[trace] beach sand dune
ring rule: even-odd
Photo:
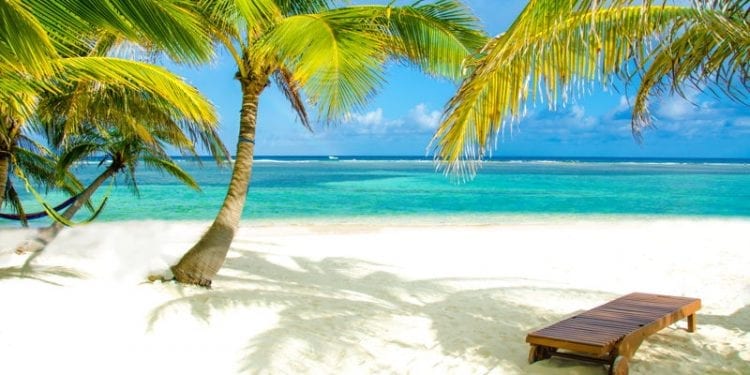
[[[278,374],[443,374],[603,374],[603,367],[558,358],[528,365],[525,333],[632,291],[690,296],[703,299],[696,333],[686,333],[683,321],[647,339],[631,364],[632,374],[750,374],[750,259],[746,235],[750,230],[750,220],[674,219],[508,220],[487,225],[428,222],[419,223],[244,223],[212,291],[169,282],[143,282],[150,274],[163,274],[205,229],[206,223],[172,222],[124,222],[95,224],[68,229],[42,253],[19,256],[12,247],[31,232],[0,228],[0,374],[245,374],[265,373]]]

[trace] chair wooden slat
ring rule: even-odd
[[[701,306],[701,299],[639,293],[632,293],[544,328],[528,334],[525,341],[532,345],[529,358],[531,363],[555,355],[567,358],[586,359],[599,363],[607,362],[610,366],[610,374],[626,374],[629,360],[634,354],[641,342],[646,337],[683,318],[688,318],[688,330],[692,332],[695,324],[695,313]]]

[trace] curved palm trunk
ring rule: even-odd
[[[238,226],[244,206],[251,178],[254,152],[258,103],[260,95],[265,86],[265,82],[261,83],[240,79],[243,94],[240,124],[239,137],[233,170],[227,194],[223,203],[213,223],[209,229],[202,237],[182,258],[178,263],[171,268],[175,278],[179,282],[209,287],[214,277],[223,264]]]
[[[0,206],[1,208],[4,200],[7,183],[9,176],[10,164],[10,160],[9,153],[6,151],[0,150]]]
[[[0,123],[0,131],[2,131],[5,136],[5,141],[0,140],[0,207],[1,209],[5,198],[6,190],[10,175],[11,150],[13,150],[17,141],[16,137],[20,127],[16,121],[11,119],[6,122]]]
[[[29,252],[34,252],[43,250],[59,233],[63,229],[63,225],[58,222],[54,222],[53,224],[45,228],[39,230],[36,236],[32,239],[26,241],[16,248],[16,253],[21,254]],[[99,187],[109,178],[117,173],[118,167],[112,165],[101,174],[82,192],[72,205],[65,210],[62,215],[67,219],[71,219],[90,198]]]

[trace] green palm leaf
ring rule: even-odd
[[[259,47],[262,55],[276,55],[293,74],[293,80],[302,86],[309,99],[317,104],[322,116],[328,121],[332,121],[343,116],[353,108],[360,108],[383,82],[383,63],[386,59],[385,48],[385,38],[380,34],[376,33],[371,24],[365,23],[367,14],[358,9],[344,8],[320,14],[311,14],[299,15],[286,18],[264,37]]]
[[[649,57],[649,64],[642,76],[633,106],[633,119],[632,126],[634,135],[640,139],[642,130],[650,126],[652,121],[648,108],[649,100],[652,96],[667,92],[679,94],[684,97],[684,89],[687,84],[695,90],[701,91],[715,87],[730,99],[746,103],[750,87],[748,80],[750,76],[750,15],[747,11],[750,0],[716,2],[712,4],[702,3],[695,6],[699,10],[693,17],[684,19],[674,25],[671,38],[658,46]]]
[[[12,66],[13,70],[27,72],[38,77],[51,72],[50,60],[56,58],[56,53],[46,32],[38,22],[32,12],[24,2],[17,0],[0,1],[0,31],[0,65]],[[8,71],[6,66],[2,71]]]
[[[42,24],[54,36],[55,46],[64,56],[75,56],[90,49],[88,38],[101,32],[105,32],[123,36],[129,40],[148,45],[165,52],[173,59],[193,63],[206,62],[213,56],[210,39],[201,26],[201,18],[197,15],[195,5],[191,2],[183,0],[138,0],[132,1],[104,0],[54,0],[28,0],[29,6]]]
[[[479,22],[464,5],[459,2],[450,0],[441,0],[434,3],[414,6],[396,7],[385,9],[386,22],[393,36],[390,46],[394,55],[399,56],[407,62],[415,64],[429,74],[456,80],[463,78],[464,74],[463,68],[465,60],[479,51],[486,41],[485,35],[479,31]]]
[[[645,58],[644,45],[648,39],[665,30],[677,20],[695,13],[691,8],[665,6],[661,7],[635,6],[591,10],[592,2],[580,1],[577,6],[571,6],[575,1],[532,0],[509,30],[486,45],[483,51],[486,55],[474,64],[471,76],[464,81],[456,94],[449,102],[442,122],[433,140],[436,158],[443,161],[442,167],[448,172],[463,175],[473,175],[478,161],[485,156],[505,123],[514,121],[521,117],[528,101],[546,100],[551,109],[585,91],[584,82],[600,77],[606,82],[611,75],[628,73],[622,70],[626,61],[633,61],[640,65]]]
[[[144,164],[152,168],[168,173],[187,186],[197,191],[201,191],[200,187],[193,177],[186,172],[178,165],[171,160],[162,157],[144,156],[143,159]]]
[[[456,1],[441,0],[433,4],[400,7],[380,6],[356,6],[340,8],[314,14],[304,14],[287,17],[266,34],[256,48],[261,56],[274,55],[268,60],[279,59],[293,74],[292,79],[302,87],[309,100],[317,105],[320,113],[328,121],[333,121],[362,106],[382,84],[384,63],[389,57],[416,64],[430,74],[456,79],[462,76],[462,62],[480,47],[485,40],[484,36],[476,30],[477,21],[466,8]]]
[[[273,73],[273,77],[276,85],[285,96],[292,106],[293,109],[302,123],[302,125],[310,131],[312,130],[302,94],[298,83],[294,79],[292,73],[286,69],[282,68]]]
[[[141,90],[150,94],[164,99],[192,121],[204,123],[216,123],[216,115],[212,105],[193,87],[187,84],[181,79],[163,68],[144,63],[122,59],[102,57],[77,57],[60,59],[54,62],[57,73],[56,78],[66,82],[87,81],[96,81],[108,84],[117,84],[133,90]]]

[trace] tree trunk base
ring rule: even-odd
[[[19,255],[23,255],[31,253],[35,253],[41,251],[46,247],[46,243],[41,242],[36,239],[30,239],[25,241],[15,249],[15,253]]]
[[[28,239],[16,248],[15,253],[21,255],[30,253],[34,253],[43,251],[46,247],[55,237],[57,233],[51,233],[43,228],[34,238]]]
[[[212,280],[195,276],[174,266],[170,269],[174,275],[174,279],[179,282],[184,284],[188,284],[195,285],[207,288],[211,288]]]
[[[52,226],[40,229],[34,237],[26,240],[16,248],[15,252],[20,255],[39,252],[45,249],[48,244],[55,239],[62,228],[58,223],[52,224]]]

